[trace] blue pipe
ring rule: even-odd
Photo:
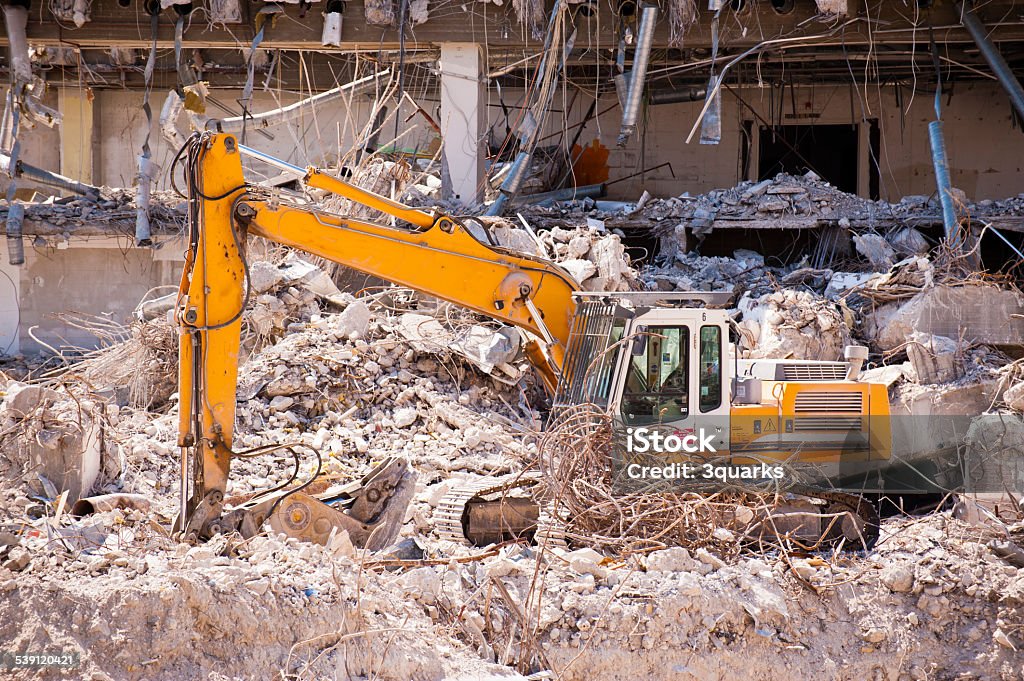
[[[929,137],[939,199],[942,207],[945,236],[950,247],[955,250],[960,250],[964,245],[951,194],[951,183],[949,165],[944,139],[942,121],[937,120],[929,123]]]

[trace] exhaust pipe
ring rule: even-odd
[[[848,361],[849,365],[847,376],[847,380],[852,381],[856,381],[859,377],[864,363],[868,356],[868,348],[864,346],[850,345],[844,348],[844,358]]]

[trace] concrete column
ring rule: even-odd
[[[442,43],[440,64],[441,76],[441,126],[443,148],[442,157],[442,188],[445,198],[456,199],[465,205],[481,201],[484,178],[484,156],[486,152],[486,96],[484,78],[485,63],[481,46],[475,43]]]
[[[20,352],[19,328],[20,316],[19,306],[20,298],[20,267],[10,265],[6,239],[0,238],[0,354],[16,355]],[[32,257],[27,252],[26,257]]]
[[[59,109],[62,115],[62,121],[60,127],[60,174],[87,184],[93,184],[93,103],[89,92],[84,88],[60,88],[59,93]]]

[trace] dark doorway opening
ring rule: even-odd
[[[758,140],[759,147],[758,180],[772,178],[782,172],[799,175],[811,170],[842,191],[855,194],[858,188],[859,144],[858,125],[785,125],[772,127],[760,126]],[[877,192],[877,180],[868,183],[873,194]],[[873,178],[877,178],[877,170],[872,162],[871,173]]]

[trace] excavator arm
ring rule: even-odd
[[[181,450],[181,509],[176,528],[192,539],[232,530],[251,536],[268,520],[276,531],[324,543],[335,529],[346,529],[355,544],[378,549],[390,543],[399,528],[413,490],[411,476],[403,459],[386,460],[358,484],[312,496],[316,483],[270,491],[229,507],[224,498],[231,459],[247,454],[232,449],[242,313],[250,295],[246,255],[247,237],[259,236],[451,302],[529,332],[526,355],[538,369],[548,389],[554,391],[567,346],[574,307],[572,295],[579,287],[570,276],[551,262],[480,242],[463,223],[449,216],[412,209],[311,168],[303,169],[240,146],[232,135],[205,133],[193,136],[178,155],[184,159],[189,201],[188,247],[176,308],[179,331],[179,446]],[[273,191],[246,184],[242,164],[244,153],[301,176],[307,187],[326,191],[391,215],[406,228],[335,215],[310,204],[286,203]]]

